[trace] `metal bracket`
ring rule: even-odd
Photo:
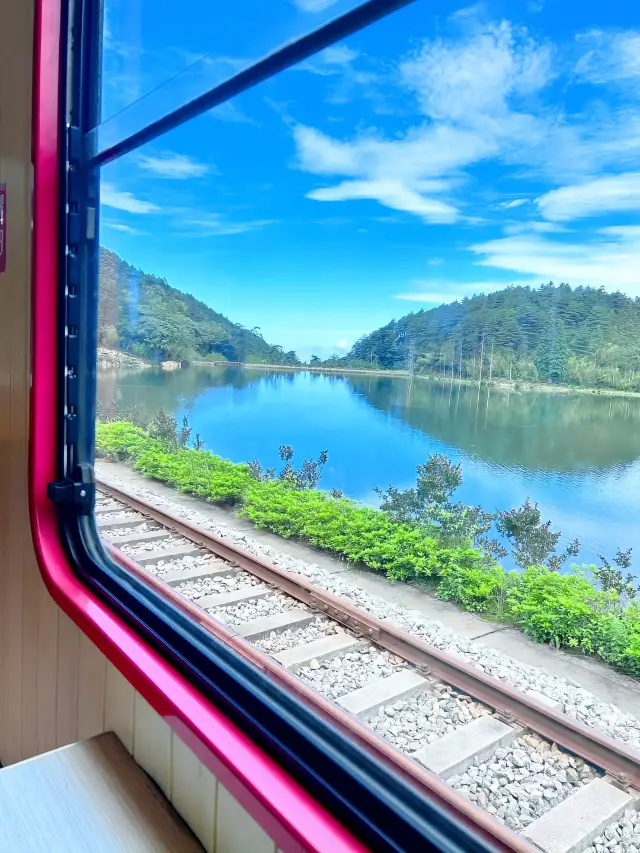
[[[360,637],[368,638],[375,641],[380,639],[380,628],[369,626],[366,621],[350,613],[338,605],[334,605],[324,601],[312,592],[309,597],[309,606],[316,612],[323,613],[339,622],[350,629]]]
[[[517,721],[515,714],[505,709],[497,709],[495,715],[496,718],[507,725],[514,725]]]
[[[93,472],[91,466],[82,464],[76,467],[74,479],[69,478],[48,484],[47,495],[54,503],[74,507],[78,515],[89,515],[93,509],[95,496],[95,484],[93,480]]]
[[[630,787],[630,780],[626,775],[622,773],[614,774],[609,775],[610,784],[619,789],[625,792],[628,792]]]

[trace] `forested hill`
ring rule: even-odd
[[[281,347],[268,345],[257,331],[251,331],[231,321],[195,298],[172,287],[165,280],[143,272],[130,265],[113,252],[101,247],[100,252],[98,337],[101,345],[122,350],[154,361],[170,360],[185,361],[204,359],[223,358],[227,360],[253,363],[300,364],[294,352],[285,353]]]
[[[346,365],[403,369],[472,378],[504,377],[519,380],[557,382],[640,390],[640,299],[632,299],[618,292],[609,294],[605,290],[549,283],[536,289],[518,286],[409,314],[361,338],[341,362]]]

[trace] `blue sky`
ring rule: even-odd
[[[607,4],[569,0],[513,0],[465,5],[418,0],[415,4],[104,168],[102,176],[101,242],[135,265],[161,276],[247,327],[259,326],[266,340],[297,350],[302,358],[344,351],[361,335],[404,313],[514,283],[570,282],[640,295],[640,5],[623,0]],[[356,5],[339,0],[241,0],[230,17],[205,0],[183,0],[178,16],[175,3],[106,2],[102,139],[114,139],[241,69],[289,39]]]

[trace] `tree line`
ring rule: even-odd
[[[513,286],[485,295],[478,295],[431,309],[411,313],[361,337],[346,356],[315,361],[320,366],[407,370],[411,373],[432,373],[448,377],[482,382],[499,378],[514,381],[536,381],[640,391],[640,298],[633,299],[619,292],[609,293],[602,288],[577,287],[549,282],[537,288]]]
[[[100,247],[99,288],[98,343],[103,346],[124,351],[155,362],[170,360],[185,362],[197,360],[219,360],[234,362],[275,364],[296,366],[301,363],[294,351],[285,352],[281,346],[271,345],[264,340],[259,328],[247,329],[223,316],[192,296],[170,286],[167,281],[133,267],[113,252]]]

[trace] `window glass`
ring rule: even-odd
[[[103,125],[99,131],[100,147],[109,146],[249,67],[286,43],[301,37],[360,4],[353,0],[277,0],[267,3],[250,0],[235,3],[232,16],[223,6],[201,0],[188,0],[177,14],[175,5],[164,0],[151,4],[138,0],[109,0],[104,7],[101,110]],[[230,103],[218,108],[213,115],[218,123],[243,123],[247,118]]]
[[[452,653],[519,690],[533,689],[566,713],[638,749],[640,722],[624,697],[612,727],[610,697],[574,665],[562,670],[546,646],[528,647],[520,634],[584,653],[633,677],[640,674],[638,588],[640,415],[640,15],[633,4],[556,3],[549,0],[498,3],[416,3],[105,167],[101,172],[98,477],[166,502],[218,533]],[[448,782],[518,833],[594,778],[597,770],[567,757],[546,771],[547,751],[526,740],[510,744],[474,773],[452,775]],[[411,756],[489,709],[443,688],[439,699],[423,684],[414,696],[397,697],[361,717],[380,737]],[[390,678],[407,665],[387,651],[358,647],[342,654],[307,659],[299,677],[336,702],[377,678]],[[173,38],[196,55],[253,56],[272,45],[269,27],[248,19],[250,49],[244,47],[244,19],[214,35],[185,19],[174,33],[168,17],[162,40],[149,25],[146,45],[164,57]],[[267,593],[207,607],[212,616],[234,626],[294,609],[289,599]],[[271,655],[323,637],[326,619],[272,633],[255,642]],[[340,6],[299,4],[278,33],[290,35]],[[245,586],[219,579],[174,587],[193,600]],[[175,566],[145,560],[159,546],[146,540],[122,548],[161,576]],[[515,780],[530,797],[500,790]],[[109,538],[126,536],[125,528],[103,528]]]

